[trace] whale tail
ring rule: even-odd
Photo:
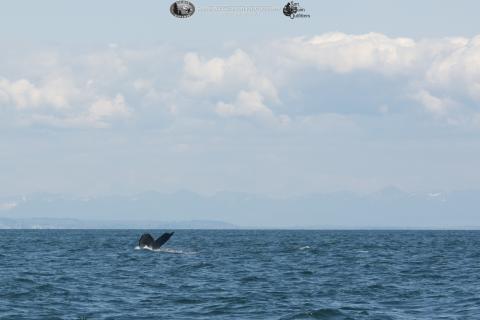
[[[154,245],[154,249],[160,248],[161,246],[167,242],[174,233],[175,232],[168,233],[168,232],[161,235],[156,241],[155,239]]]
[[[149,234],[147,233],[143,234],[139,240],[139,247],[143,248],[144,247],[149,247],[153,249],[157,249],[167,242],[174,233],[174,232],[169,233],[167,232],[162,235],[156,240]]]
[[[153,247],[154,240],[152,236],[150,234],[146,233],[147,234],[143,234],[139,240],[139,247],[143,248],[144,247]]]

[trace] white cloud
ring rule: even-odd
[[[252,116],[256,115],[261,117],[265,117],[269,118],[273,116],[272,112],[263,102],[263,98],[258,92],[254,91],[240,91],[234,103],[230,104],[222,102],[218,102],[216,109],[217,113],[223,116]]]
[[[68,107],[71,99],[76,93],[76,90],[70,80],[59,77],[49,79],[40,86],[38,86],[26,79],[22,79],[14,81],[10,81],[7,79],[0,79],[0,103],[4,105],[11,105],[18,109],[26,109],[44,107],[51,107],[56,109],[60,109]]]
[[[127,105],[123,94],[119,93],[110,98],[112,95],[109,90],[116,90],[105,85],[105,78],[115,78],[123,70],[111,71],[116,67],[102,65],[105,72],[101,78],[94,76],[101,64],[102,59],[94,59],[94,53],[82,58],[82,55],[70,57],[67,61],[61,59],[57,53],[53,54],[56,59],[47,59],[50,56],[40,52],[39,57],[34,57],[30,60],[26,59],[25,64],[31,64],[30,69],[34,71],[30,75],[24,70],[19,71],[26,76],[15,81],[4,77],[0,77],[0,107],[9,108],[15,110],[17,115],[16,123],[24,125],[40,124],[59,127],[92,127],[105,128],[110,127],[113,121],[128,118],[133,112]],[[41,62],[46,59],[47,64]],[[85,65],[91,65],[85,69]],[[79,72],[74,72],[77,68]]]
[[[470,101],[480,102],[480,36],[470,38],[447,38],[416,40],[408,38],[391,38],[385,35],[377,33],[371,33],[360,35],[350,35],[338,32],[325,34],[308,38],[304,37],[284,40],[273,44],[272,48],[278,52],[277,62],[293,72],[301,72],[304,68],[316,67],[320,72],[329,71],[348,77],[351,72],[362,71],[380,74],[390,78],[397,77],[403,84],[405,97],[417,102],[426,110],[436,118],[458,123],[451,120],[471,116],[476,109],[476,103]],[[375,95],[375,91],[366,94]]]
[[[117,94],[113,99],[103,98],[98,99],[93,103],[89,109],[89,115],[94,121],[98,121],[106,118],[115,117],[128,117],[131,113],[128,107],[125,102],[123,95]]]
[[[185,55],[184,62],[184,71],[187,83],[187,88],[195,91],[199,91],[203,90],[210,85],[220,84],[224,77],[225,67],[225,60],[218,58],[213,58],[203,63],[197,53],[189,53]]]
[[[297,101],[292,105],[290,98],[297,92],[302,92],[303,81],[310,81],[311,77],[351,77],[355,72],[370,73],[397,80],[394,84],[385,82],[385,86],[396,86],[391,91],[405,99],[415,102],[417,107],[425,109],[437,122],[472,117],[478,112],[477,103],[480,99],[480,37],[468,38],[444,38],[419,40],[393,37],[378,33],[353,35],[336,32],[309,37],[288,38],[264,44],[252,45],[252,49],[237,49],[226,55],[209,55],[203,52],[168,54],[172,50],[159,47],[128,49],[117,45],[81,53],[54,51],[43,51],[30,59],[25,59],[24,66],[16,65],[18,78],[9,66],[10,76],[0,75],[0,106],[12,109],[25,124],[42,122],[47,125],[109,127],[135,113],[138,118],[163,115],[177,117],[206,118],[214,116],[246,118],[250,117],[291,121],[304,116],[335,112],[335,97],[326,99],[332,106],[326,111],[316,104],[315,96],[325,88],[308,92],[309,102]],[[400,109],[387,97],[385,101],[379,101],[377,107],[384,115],[389,116]],[[346,95],[374,96],[385,88],[379,87],[366,92],[348,91]],[[362,113],[362,102],[354,106],[355,112]],[[170,56],[177,56],[176,60],[164,62]],[[303,72],[308,72],[308,80],[302,78]],[[311,104],[304,108],[302,103]],[[408,107],[401,110],[408,113]]]
[[[99,128],[107,128],[111,126],[111,121],[115,119],[128,119],[132,114],[130,109],[126,103],[124,98],[121,94],[117,94],[114,98],[99,98],[93,102],[89,108],[81,112],[61,114],[48,114],[34,113],[26,117],[23,117],[20,122],[24,125],[39,124],[47,125],[55,127],[70,128],[90,127]]]
[[[183,78],[185,88],[192,92],[202,94],[214,92],[227,93],[233,91],[238,92],[242,90],[254,90],[267,99],[274,101],[278,101],[278,95],[277,90],[272,81],[267,75],[260,72],[255,62],[248,54],[241,50],[236,50],[233,54],[226,58],[215,57],[207,60],[201,59],[197,53],[190,53],[186,54],[184,59]]]
[[[419,102],[424,106],[426,110],[436,116],[444,116],[448,114],[449,110],[454,107],[454,102],[447,98],[441,98],[434,96],[426,90],[421,90],[412,97]]]
[[[346,73],[358,70],[372,70],[384,73],[391,73],[404,72],[412,67],[415,63],[417,53],[417,45],[414,40],[406,38],[390,38],[385,35],[377,33],[371,33],[360,35],[350,35],[337,32],[335,33],[329,33],[309,38],[302,37],[287,40],[275,44],[275,49],[284,53],[286,61],[291,65],[303,65],[314,66],[322,70],[330,70],[341,73]]]
[[[3,78],[0,82],[0,87],[2,91],[2,103],[11,103],[16,107],[20,109],[28,107],[37,107],[41,100],[41,94],[40,90],[33,85],[27,80],[23,79],[13,82],[11,82]]]
[[[476,101],[480,101],[480,35],[468,40],[467,39],[460,45],[454,46],[448,55],[440,56],[432,62],[426,74],[426,78],[430,86],[438,88],[448,92],[468,96]]]
[[[276,115],[264,102],[264,100],[261,94],[255,91],[240,91],[233,102],[227,103],[221,101],[217,103],[215,110],[217,114],[223,117],[250,118],[257,119],[267,123],[285,126],[290,124],[291,118],[285,114]]]

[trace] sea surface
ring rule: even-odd
[[[160,252],[136,248],[138,239],[144,231],[149,231],[156,237],[166,230],[0,230],[0,319],[275,319],[480,319],[480,231],[267,231],[263,230],[237,231],[178,230]]]

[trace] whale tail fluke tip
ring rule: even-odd
[[[155,241],[155,247],[158,248],[159,248],[169,240],[174,233],[174,232],[169,233],[167,232],[163,234],[156,240]]]

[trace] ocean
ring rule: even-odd
[[[223,230],[177,230],[168,243],[157,252],[136,248],[138,239],[144,231],[150,232],[156,237],[168,230],[0,230],[0,319],[264,319],[480,319],[480,231],[339,231]]]

